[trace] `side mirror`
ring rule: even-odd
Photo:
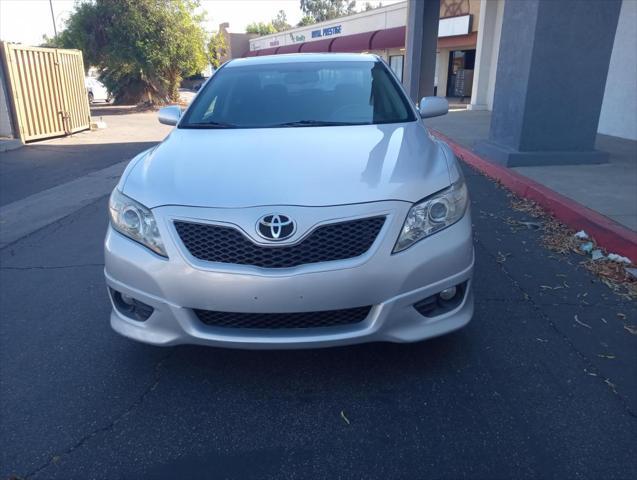
[[[420,103],[419,108],[420,116],[423,118],[429,118],[444,115],[448,113],[449,106],[448,102],[445,98],[433,96],[423,97]]]
[[[180,118],[182,112],[180,106],[172,105],[161,108],[158,113],[158,118],[160,123],[168,125],[176,125]]]

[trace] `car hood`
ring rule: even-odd
[[[150,208],[169,205],[233,208],[272,205],[326,206],[389,200],[416,201],[448,186],[450,182],[447,158],[440,144],[432,139],[420,121],[400,124],[352,126],[251,129],[174,129],[162,143],[134,159],[122,178],[120,190]]]

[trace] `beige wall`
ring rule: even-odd
[[[249,51],[249,40],[256,37],[256,34],[240,33],[234,33],[228,32],[229,23],[223,23],[219,25],[219,31],[221,31],[225,38],[227,49],[227,55],[222,59],[222,63],[233,58],[239,58]]]

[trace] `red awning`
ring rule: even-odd
[[[334,40],[333,38],[327,38],[329,39],[324,39],[316,41],[309,42],[303,43],[300,49],[300,52],[312,52],[316,53],[323,52],[329,52],[331,44]]]
[[[377,31],[371,40],[371,49],[374,50],[396,48],[405,48],[405,41],[406,27],[403,26]]]
[[[376,32],[373,31],[340,37],[336,37],[333,41],[331,45],[330,51],[335,52],[359,52],[371,50],[370,43],[371,39]]]
[[[299,43],[300,44],[296,44],[280,46],[277,53],[279,54],[294,53],[298,53],[300,49],[303,44]]]
[[[273,55],[277,53],[277,50],[281,47],[271,47],[273,48],[269,48],[258,50],[257,53],[258,56],[271,55]]]

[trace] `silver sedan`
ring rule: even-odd
[[[447,113],[446,100],[426,96],[417,109],[387,65],[375,55],[333,54],[298,54],[230,60],[212,76],[183,114],[177,106],[160,110],[159,121],[177,126],[161,144],[133,158],[110,197],[110,221],[105,242],[105,275],[112,306],[111,325],[117,332],[136,340],[157,345],[197,344],[242,348],[303,348],[332,346],[374,341],[414,342],[450,332],[466,325],[473,315],[472,277],[474,256],[468,194],[459,163],[448,146],[429,135],[420,118]]]

